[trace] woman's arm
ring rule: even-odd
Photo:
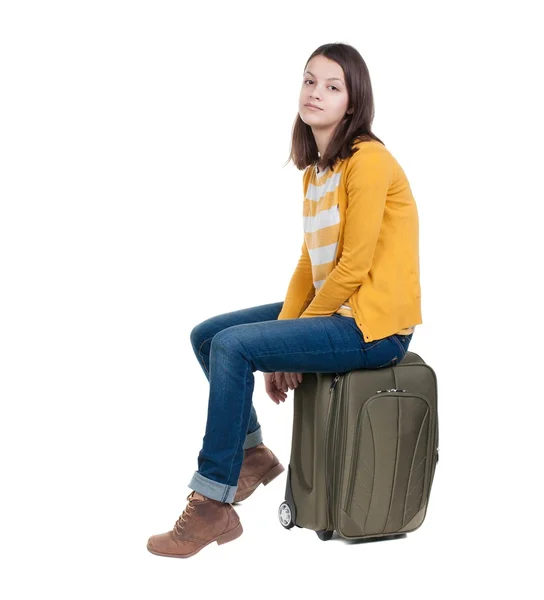
[[[364,147],[364,144],[350,159],[346,169],[346,184],[347,202],[342,253],[338,263],[330,273],[312,301],[302,314],[301,318],[332,315],[361,285],[371,267],[382,223],[388,190],[392,182],[394,170],[394,162],[389,153],[373,146]]]
[[[315,290],[313,282],[312,267],[311,262],[305,241],[303,240],[300,258],[290,281],[282,309],[277,320],[298,318],[312,300]]]

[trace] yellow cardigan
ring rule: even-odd
[[[417,207],[407,178],[402,168],[386,147],[378,141],[356,141],[352,146],[359,149],[351,157],[337,162],[324,181],[336,176],[336,185],[330,187],[339,213],[339,233],[337,249],[332,269],[316,293],[313,270],[307,245],[309,234],[305,232],[299,260],[289,284],[283,306],[277,319],[288,319],[330,316],[338,312],[343,313],[342,304],[347,304],[367,343],[397,333],[410,333],[417,324],[422,324],[419,272],[419,225]],[[308,187],[317,185],[315,166],[311,165],[303,172],[303,189],[306,202]]]

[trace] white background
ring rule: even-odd
[[[0,219],[1,551],[2,598],[138,598],[339,597],[420,598],[542,597],[542,445],[543,393],[539,378],[543,348],[541,278],[542,133],[542,50],[536,2],[277,2],[268,5],[246,2],[76,1],[27,2],[20,0],[0,4]],[[411,347],[435,370],[438,380],[441,455],[425,523],[405,539],[372,544],[353,544],[338,537],[324,543],[310,530],[282,528],[276,514],[285,492],[285,473],[237,508],[245,533],[224,547],[212,544],[188,560],[158,557],[145,550],[148,536],[171,529],[185,505],[205,429],[208,383],[189,345],[190,330],[205,317],[283,299],[302,244],[302,173],[287,161],[304,65],[314,49],[327,42],[345,42],[357,47],[370,69],[376,109],[373,129],[404,168],[415,196],[420,218],[420,256],[423,324],[417,327]],[[257,372],[254,399],[265,440],[287,468],[290,453],[293,391],[279,407],[265,395],[262,373]]]

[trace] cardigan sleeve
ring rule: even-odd
[[[360,287],[371,267],[383,219],[388,190],[392,181],[394,169],[393,162],[389,154],[376,147],[366,147],[362,146],[351,158],[346,168],[346,188],[347,202],[342,253],[338,262],[326,279],[309,305],[302,314],[301,318],[333,315],[348,298]]]
[[[311,262],[305,241],[303,241],[300,258],[290,281],[282,309],[279,314],[277,320],[288,319],[297,319],[310,302],[314,295],[315,290],[313,280],[312,267]]]

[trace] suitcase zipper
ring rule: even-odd
[[[328,530],[332,530],[333,524],[332,488],[333,490],[332,479],[335,471],[330,467],[334,466],[330,464],[332,452],[329,450],[326,454],[328,464],[326,470],[326,490]],[[336,437],[338,426],[337,422],[338,420],[336,406],[333,406],[333,394],[340,377],[340,374],[336,373],[334,378],[330,385],[329,392],[330,419],[329,423],[331,427],[334,427],[333,435],[329,438],[331,442],[331,450],[335,450]]]
[[[339,373],[338,375],[337,373],[331,384],[330,389],[330,393],[335,388],[338,381],[340,377]]]

